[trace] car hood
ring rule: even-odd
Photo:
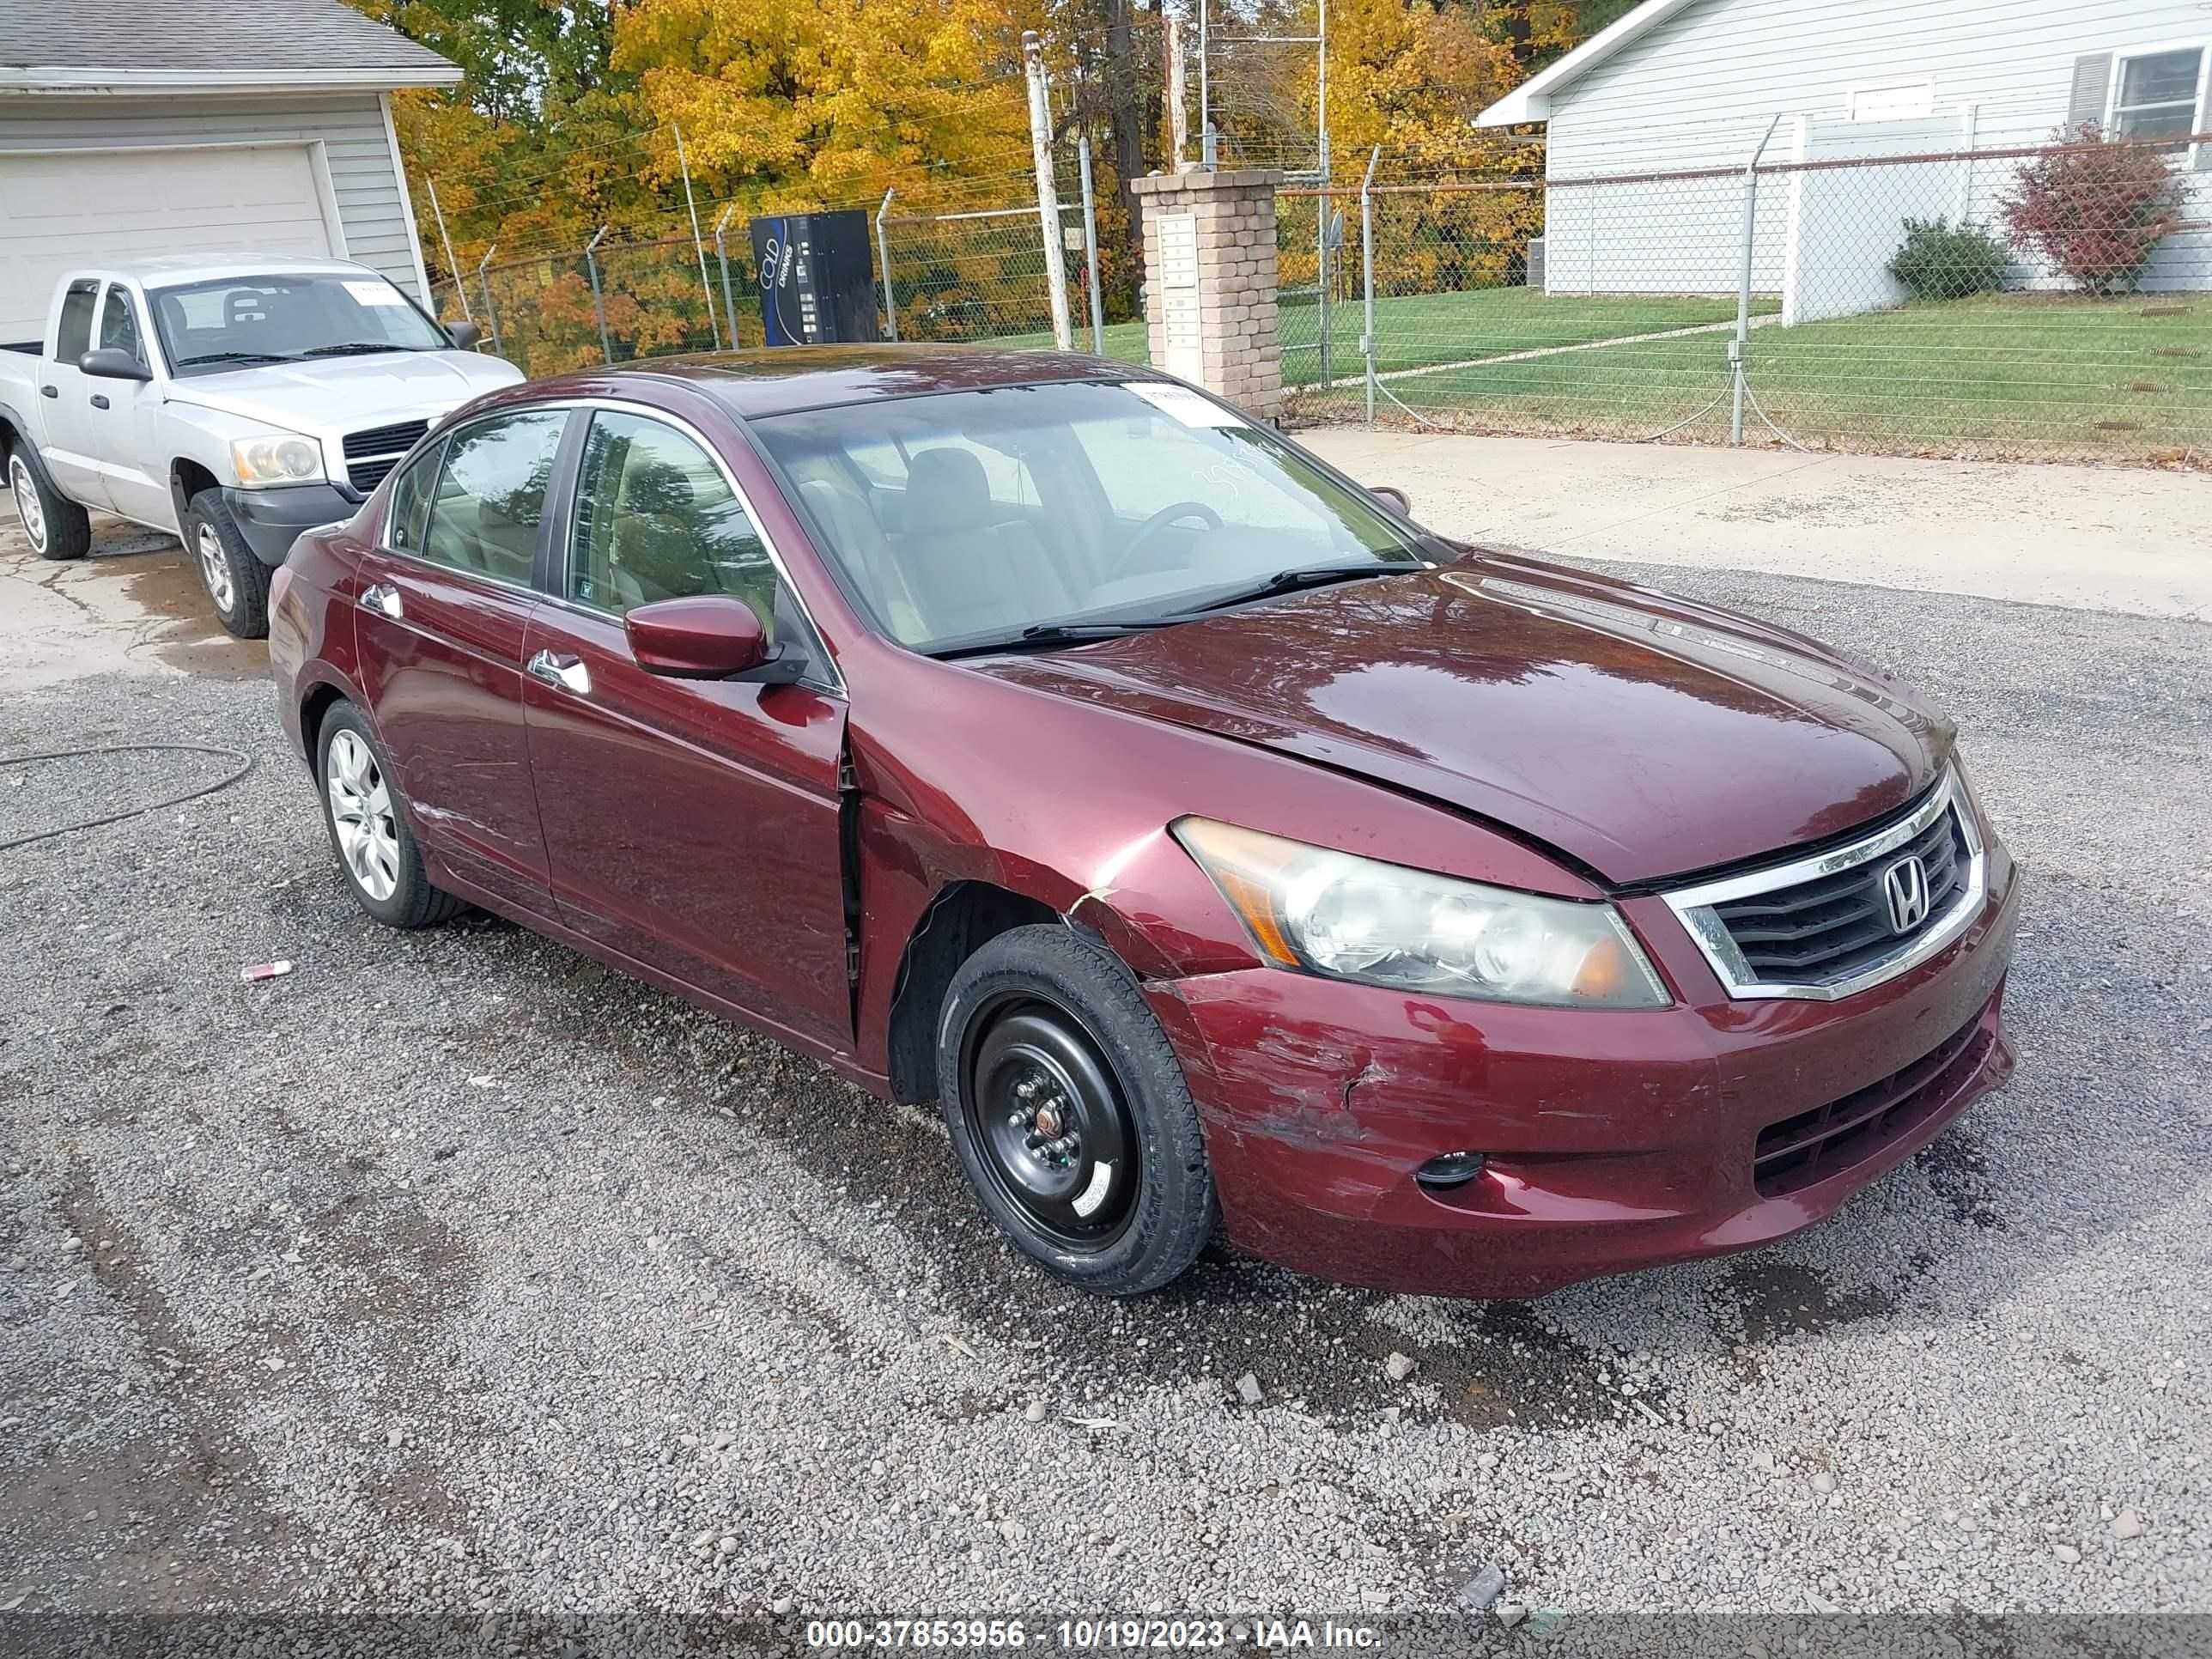
[[[480,393],[518,382],[524,378],[515,367],[499,358],[454,350],[430,352],[393,352],[296,363],[259,365],[172,382],[170,399],[300,433],[366,429],[408,419],[435,418]]]
[[[1617,887],[1710,869],[1833,836],[1904,805],[1935,780],[1952,746],[1951,726],[1896,684],[1802,637],[1640,588],[1522,560],[1486,556],[1444,568],[1334,586],[1188,623],[1048,654],[972,659],[968,665],[1007,680],[1274,750],[1475,814],[1558,851]],[[1266,802],[1252,802],[1250,827],[1267,829]]]

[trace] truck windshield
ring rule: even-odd
[[[181,376],[210,374],[270,362],[308,361],[353,355],[447,349],[447,338],[395,286],[380,276],[298,274],[240,276],[152,289],[148,295],[155,326],[173,373]]]

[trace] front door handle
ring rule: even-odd
[[[541,650],[530,659],[526,672],[544,683],[580,696],[586,696],[591,693],[592,684],[588,668],[580,658],[571,655],[557,655],[547,650]]]
[[[106,410],[111,407],[110,400],[105,394],[93,394],[89,399],[91,405],[96,409]]]
[[[49,398],[58,398],[58,391],[56,386],[49,384],[43,384],[40,387],[41,394]]]
[[[391,619],[401,619],[404,615],[404,607],[399,592],[393,585],[385,582],[375,582],[363,589],[360,595],[360,604]]]

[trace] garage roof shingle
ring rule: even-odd
[[[445,58],[337,0],[255,0],[251,6],[200,5],[186,0],[0,0],[0,70],[114,70],[134,76],[158,73],[186,80],[197,70],[233,77],[245,71],[275,80],[289,71],[392,71],[403,83],[452,80],[459,73]]]

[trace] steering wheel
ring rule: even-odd
[[[1219,530],[1224,526],[1221,514],[1205,504],[1191,500],[1171,504],[1152,514],[1135,533],[1125,549],[1125,556],[1133,556],[1152,538],[1170,526],[1184,520],[1195,517],[1203,520],[1209,530]]]

